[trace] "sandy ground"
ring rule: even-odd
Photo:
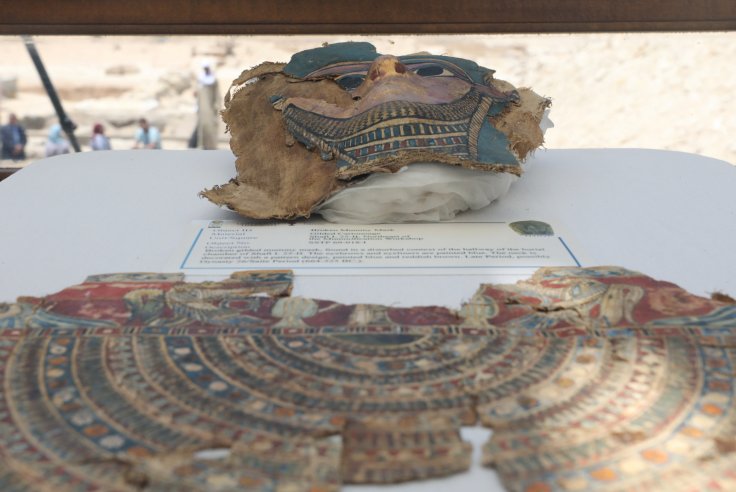
[[[116,149],[131,148],[137,118],[144,116],[162,129],[165,149],[184,148],[195,123],[194,78],[202,59],[214,60],[223,95],[230,83],[242,70],[264,61],[287,61],[293,52],[347,39],[372,41],[382,53],[403,54],[422,51],[468,58],[496,71],[496,76],[519,86],[528,86],[553,100],[552,118],[556,126],[547,133],[546,148],[637,147],[677,150],[701,154],[736,163],[736,119],[729,112],[736,104],[733,82],[736,78],[736,33],[677,33],[669,34],[613,34],[462,36],[362,36],[158,37],[38,37],[35,42],[70,117],[78,124],[77,136],[86,149],[93,122],[104,123]],[[20,38],[9,36],[0,37],[0,82],[16,79],[17,94],[0,100],[0,117],[5,124],[9,112],[16,112],[28,125],[31,141],[28,147],[29,160],[41,158],[47,129],[55,120],[54,112]],[[223,129],[220,146],[227,149],[229,137]]]

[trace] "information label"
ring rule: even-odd
[[[505,222],[368,225],[341,225],[322,222],[310,223],[252,225],[233,221],[194,221],[191,226],[187,241],[175,259],[175,269],[190,274],[212,275],[252,269],[293,269],[300,275],[435,274],[489,273],[503,269],[511,273],[530,273],[542,266],[580,266],[567,239],[550,226],[546,234],[522,234]]]

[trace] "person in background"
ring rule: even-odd
[[[65,138],[61,134],[62,130],[60,124],[55,124],[51,126],[48,135],[45,153],[46,157],[69,153],[70,149],[69,144]]]
[[[213,71],[211,62],[205,60],[202,64],[202,71],[198,77],[197,101],[198,105],[198,117],[196,131],[196,147],[203,149],[217,149],[217,144],[219,121],[219,113],[221,100],[218,83]]]
[[[0,127],[0,131],[2,142],[2,148],[0,156],[3,159],[22,160],[26,158],[25,149],[27,141],[25,130],[18,122],[16,115],[11,113],[9,116],[8,124]]]
[[[134,149],[161,149],[161,139],[159,130],[154,126],[150,125],[144,117],[139,120],[139,127],[137,131],[136,130]]]
[[[92,136],[90,140],[90,146],[93,151],[107,150],[111,150],[110,140],[104,133],[104,127],[101,123],[96,123],[93,128]]]

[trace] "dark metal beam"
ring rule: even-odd
[[[63,107],[59,97],[53,85],[37,50],[31,36],[24,35],[23,39],[25,46],[38,73],[42,83],[53,106],[58,117],[61,127],[67,135],[70,143],[76,152],[81,152],[80,146],[74,134],[76,126],[66,113]]]
[[[45,0],[26,0],[19,2],[0,0],[0,34],[291,34],[366,33],[482,33],[549,32],[650,31],[736,30],[736,0],[402,0],[369,0],[349,2],[344,0],[153,0],[61,0],[51,3]]]

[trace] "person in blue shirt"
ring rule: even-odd
[[[9,116],[8,124],[0,127],[0,133],[2,142],[1,159],[22,160],[26,158],[25,149],[27,141],[25,130],[18,122],[16,115],[11,113]]]
[[[55,124],[50,127],[46,144],[46,157],[49,157],[69,153],[70,150],[68,141],[62,136],[62,129],[59,124]]]
[[[159,130],[154,126],[150,125],[144,117],[139,120],[139,127],[136,131],[134,149],[161,149],[161,138]]]

